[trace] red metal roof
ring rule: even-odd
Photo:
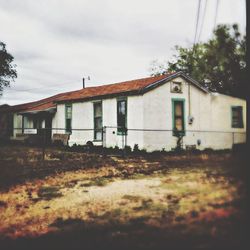
[[[120,94],[133,93],[131,92],[136,93],[146,87],[167,77],[173,74],[174,73],[168,73],[170,74],[166,74],[158,76],[150,77],[139,79],[112,84],[104,85],[93,87],[89,87],[76,91],[70,92],[58,98],[55,102],[62,102],[88,99],[92,98],[108,96]]]
[[[10,106],[0,109],[0,112],[18,112],[29,111],[40,110],[44,110],[53,107],[57,106],[56,105],[54,102],[56,99],[68,93],[67,91],[66,93],[62,93],[46,98],[36,101],[27,103]]]

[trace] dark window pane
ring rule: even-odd
[[[127,120],[127,101],[125,100],[118,100],[117,105],[117,120],[118,132],[126,132]]]
[[[237,128],[243,128],[243,120],[242,107],[240,106],[236,107],[232,107],[232,127]]]
[[[96,103],[94,103],[94,139],[97,140],[102,140],[102,125],[103,127],[102,122],[102,103],[100,102]]]
[[[174,112],[173,116],[174,122],[173,120],[173,125],[174,135],[178,136],[180,133],[184,132],[184,103],[181,101],[174,101],[173,104],[173,112]]]
[[[66,119],[66,132],[71,132],[71,119]]]
[[[67,119],[71,119],[72,117],[72,106],[70,105],[66,105],[66,117]]]

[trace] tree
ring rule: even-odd
[[[8,87],[10,86],[10,82],[13,81],[17,77],[16,66],[17,65],[13,64],[14,57],[12,55],[8,53],[6,49],[6,45],[2,42],[0,42],[0,95],[2,95],[2,92],[4,87]]]
[[[237,23],[233,25],[218,25],[214,31],[213,36],[208,42],[196,44],[190,48],[184,48],[177,45],[175,48],[177,52],[172,61],[167,62],[167,67],[158,64],[158,68],[155,62],[153,62],[153,68],[151,69],[152,75],[165,74],[163,73],[174,71],[182,71],[195,79],[208,89],[222,93],[229,94],[237,96],[244,97],[244,93],[243,86],[246,80],[246,36],[242,36],[239,31]]]

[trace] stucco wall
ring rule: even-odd
[[[222,149],[231,148],[233,143],[245,142],[246,114],[246,103],[244,100],[224,95],[213,95],[202,91],[193,85],[187,82],[180,77],[173,80],[182,83],[182,93],[171,93],[170,89],[171,83],[166,83],[140,96],[131,96],[127,97],[127,126],[129,130],[126,138],[127,142],[126,145],[133,147],[136,143],[140,148],[149,151],[166,149],[164,150],[170,150],[176,147],[177,139],[172,133],[172,98],[180,98],[185,100],[185,125],[186,133],[183,139],[183,148],[193,144],[199,149],[211,148],[216,149]],[[84,144],[88,141],[94,141],[94,133],[93,102],[90,101],[86,102],[72,103],[72,129],[86,129],[86,131],[73,131],[70,136],[69,145],[78,144]],[[115,146],[122,147],[125,142],[125,138],[117,134],[117,98],[111,98],[95,101],[102,101],[103,119],[103,126],[107,126],[103,144],[107,147]],[[65,105],[60,103],[57,107],[57,112],[54,117],[52,123],[52,128],[61,128],[64,130],[53,131],[53,133],[65,133]],[[238,105],[243,107],[243,118],[244,128],[240,129],[231,128],[231,106],[236,106]],[[195,118],[192,124],[187,123],[189,114]],[[168,131],[139,131],[132,129],[157,130],[170,130]],[[97,145],[102,145],[100,141],[93,142]],[[200,140],[200,145],[197,144]]]
[[[190,85],[190,104],[188,93],[189,84],[183,78],[177,78],[173,80],[182,83],[182,93],[170,93],[170,82],[163,85],[147,93],[143,96],[144,108],[144,128],[149,129],[153,129],[172,130],[172,98],[180,98],[185,100],[185,122],[186,134],[183,138],[183,144],[184,148],[189,145],[195,145],[199,149],[209,148],[218,149],[222,149],[231,148],[233,143],[245,142],[246,137],[244,133],[246,130],[246,102],[241,99],[219,94],[216,96],[204,92],[192,85]],[[177,138],[172,135],[172,131],[162,131],[150,132],[144,131],[144,148],[150,151],[163,149],[170,150],[176,146]],[[231,106],[243,106],[243,118],[244,128],[236,129],[231,127]],[[188,124],[189,107],[190,109],[190,115],[194,117],[194,120],[192,124]],[[202,143],[198,145],[198,139]]]
[[[107,126],[106,131],[104,135],[104,143],[106,147],[112,147],[116,146],[120,147],[124,146],[125,142],[125,137],[117,134],[117,98],[113,98],[109,99],[99,100],[94,101],[73,103],[72,106],[72,132],[70,136],[69,143],[70,146],[74,144],[84,145],[88,141],[92,141],[96,145],[102,145],[102,141],[94,141],[94,130],[93,103],[97,101],[102,101],[103,119],[103,126]],[[130,128],[143,128],[143,100],[142,96],[128,96],[127,99],[127,126]],[[65,128],[65,105],[60,103],[57,107],[57,112],[52,121],[52,128]],[[126,139],[128,145],[132,147],[136,144],[139,144],[140,147],[143,147],[143,133],[134,131],[128,131]],[[54,129],[52,133],[65,133],[65,130],[58,130]],[[82,131],[77,131],[73,129],[86,129]]]

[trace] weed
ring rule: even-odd
[[[145,222],[149,219],[151,218],[148,216],[141,216],[139,217],[132,218],[129,220],[130,224],[134,225],[133,226],[137,225],[137,226],[145,224]]]
[[[59,228],[72,227],[81,227],[85,226],[85,224],[83,220],[76,218],[74,218],[64,219],[60,217],[58,218],[54,221],[54,222],[50,224],[50,226]]]
[[[7,205],[7,203],[5,201],[1,201],[0,199],[0,207],[6,207]]]
[[[142,198],[139,196],[129,195],[125,195],[121,198],[125,199],[135,202],[137,202],[141,200]]]
[[[59,187],[55,186],[43,186],[39,188],[38,193],[38,197],[41,199],[49,200],[55,198],[61,197],[62,195],[63,194],[59,191]]]
[[[106,178],[102,177],[98,177],[94,179],[81,184],[80,186],[83,187],[98,186],[104,186],[108,184],[111,181]]]

